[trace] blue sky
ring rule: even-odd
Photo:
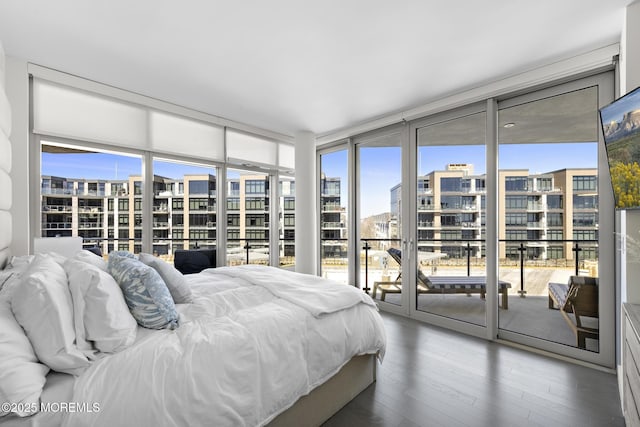
[[[527,169],[533,173],[542,173],[564,168],[597,167],[597,145],[593,143],[575,143],[555,144],[525,144],[501,145],[499,155],[501,169]],[[378,147],[361,149],[361,203],[362,217],[389,211],[389,189],[401,181],[401,151],[399,147]],[[42,153],[42,174],[76,178],[109,179],[125,179],[130,175],[140,175],[142,162],[140,158],[103,153],[79,154],[62,154]],[[419,174],[425,174],[435,170],[443,170],[448,163],[473,163],[475,174],[485,174],[485,155],[484,146],[461,146],[423,146],[419,148],[418,169]],[[341,177],[342,203],[346,205],[347,176],[346,171],[347,163],[346,150],[323,155],[322,170],[328,177]],[[190,165],[165,162],[155,162],[154,174],[175,178],[192,173],[214,173],[211,169]],[[233,172],[233,176],[238,176],[238,172]]]
[[[532,173],[543,173],[566,168],[597,167],[597,143],[555,143],[553,144],[517,144],[500,146],[499,156],[501,169],[527,169]],[[401,181],[401,151],[399,147],[363,148],[360,155],[361,169],[361,218],[389,211],[389,190]],[[485,174],[485,146],[466,146],[423,146],[419,148],[418,173],[423,175],[435,170],[444,170],[447,163],[473,163],[475,174]],[[339,176],[346,184],[346,150],[323,156],[322,170],[328,176]],[[341,189],[345,197],[346,185],[342,185]]]
[[[603,108],[601,112],[603,124],[613,122],[611,121],[619,122],[625,112],[632,111],[640,109],[640,87],[625,96],[617,100],[613,103]]]

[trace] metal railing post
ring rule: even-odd
[[[370,248],[371,250],[371,246],[369,245],[367,240],[364,240],[364,245],[363,249],[365,250],[365,285],[363,289],[363,291],[367,294],[370,289],[368,286],[368,252]]]
[[[524,243],[521,242],[519,247],[518,250],[520,253],[520,280],[521,280],[519,293],[521,298],[525,297],[526,292],[524,288],[524,282],[525,278],[524,271],[524,254],[526,250]]]
[[[574,248],[571,249],[575,252],[574,258],[575,256],[575,275],[578,276],[579,274],[579,252],[583,250],[579,247],[578,241],[577,243],[576,241]]]

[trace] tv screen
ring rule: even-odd
[[[640,86],[632,91],[608,105],[600,109],[600,114],[615,200],[617,208],[640,208]]]

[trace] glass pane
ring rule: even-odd
[[[401,229],[401,190],[402,168],[401,158],[402,152],[400,134],[399,132],[357,144],[359,164],[359,183],[360,263],[360,286],[378,300],[397,305],[401,305],[401,266],[391,255],[389,250],[400,249]]]
[[[483,112],[419,128],[417,132],[418,150],[417,216],[418,273],[416,310],[423,311],[479,325],[486,325],[486,306],[485,302],[486,284],[485,235],[485,197],[486,193],[485,140],[486,114]]]
[[[508,310],[499,310],[499,328],[571,346],[578,346],[577,338],[553,298],[560,298],[563,304],[570,288],[577,282],[593,282],[598,276],[598,179],[597,88],[592,87],[499,110],[499,236],[500,278],[512,284]],[[591,351],[599,351],[597,336],[598,326],[598,304],[597,287],[581,287],[589,312],[581,312],[582,308],[576,310],[586,330],[590,331],[580,346]],[[568,319],[576,319],[573,310],[564,310]],[[583,276],[577,280],[571,276]]]
[[[217,184],[215,168],[211,167],[166,160],[155,159],[153,163],[154,176],[153,187],[153,254],[173,263],[173,256],[177,249],[216,248],[217,210]]]
[[[111,152],[100,152],[82,147],[63,146],[43,141],[41,159],[41,237],[72,236],[83,237],[83,245],[87,247],[98,246],[105,255],[113,250],[125,250],[137,253],[141,251],[142,225],[142,161],[140,157]]]
[[[269,175],[229,169],[227,179],[227,265],[254,264],[269,265],[269,208],[270,200]]]
[[[320,218],[321,234],[320,238],[321,246],[321,276],[343,283],[348,283],[347,239],[347,233],[348,179],[348,154],[346,149],[321,155],[320,160],[321,175],[320,190]]]
[[[292,178],[287,178],[281,177],[279,182],[280,190],[279,216],[280,218],[279,265],[284,268],[294,269],[295,265],[295,180]]]

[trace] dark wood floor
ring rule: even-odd
[[[621,411],[616,375],[546,357],[522,350],[445,330],[392,314],[382,313],[385,323],[388,341],[387,352],[383,362],[378,369],[377,381],[325,423],[325,427],[338,426],[442,426],[453,427],[478,426],[625,426]]]

